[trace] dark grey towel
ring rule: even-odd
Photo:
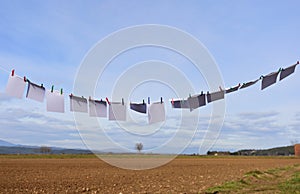
[[[147,109],[147,107],[146,103],[130,103],[130,109],[131,109],[137,112],[142,113],[146,113]]]
[[[190,108],[189,105],[188,100],[175,100],[170,103],[172,103],[172,107],[175,108],[189,109]]]
[[[296,65],[293,65],[287,68],[283,69],[282,70],[280,74],[280,80],[281,80],[287,77],[293,73],[294,73],[295,69],[298,64],[294,64]]]
[[[278,72],[274,72],[269,74],[265,76],[264,75],[262,81],[261,90],[262,90],[276,83],[279,72],[278,70]]]
[[[207,101],[208,103],[219,100],[224,99],[224,97],[225,91],[217,91],[219,92],[208,93],[207,96]]]

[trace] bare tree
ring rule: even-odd
[[[298,144],[298,140],[296,139],[292,140],[290,140],[291,145],[293,145]]]
[[[136,143],[135,147],[138,152],[140,153],[143,148],[143,144],[141,143]]]

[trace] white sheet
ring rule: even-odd
[[[8,79],[7,85],[6,88],[6,93],[11,96],[13,97],[20,98],[20,100],[23,96],[26,84],[26,83],[23,78],[20,77],[15,75],[13,76],[10,75]]]
[[[158,102],[154,103],[153,103],[149,106],[148,107],[148,120],[149,124],[151,124],[165,121],[165,110],[164,103]]]
[[[54,112],[63,113],[65,112],[64,99],[64,95],[59,92],[61,91],[56,91],[50,92],[52,91],[48,91],[46,92],[47,110],[49,112]]]
[[[111,102],[109,106],[109,120],[115,120],[122,121],[126,121],[126,105],[121,103],[115,102]]]
[[[70,111],[73,112],[82,112],[86,113],[88,112],[87,99],[83,97],[80,97],[72,95],[70,97]]]
[[[27,92],[26,97],[27,98],[40,102],[43,102],[45,97],[45,88],[29,81],[27,81],[28,83],[28,88]]]
[[[107,105],[105,101],[101,101],[89,99],[89,116],[94,117],[107,117]]]

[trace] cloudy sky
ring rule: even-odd
[[[128,112],[136,123],[141,123],[141,134],[128,137],[121,126],[117,123],[100,120],[106,131],[106,140],[102,140],[104,134],[99,126],[86,126],[89,130],[77,130],[73,115],[69,110],[68,94],[73,93],[73,84],[82,62],[92,48],[107,36],[121,29],[136,25],[153,24],[170,26],[188,33],[202,43],[218,66],[225,86],[229,87],[255,79],[284,67],[292,65],[299,59],[300,49],[298,8],[300,4],[298,0],[276,1],[261,1],[255,0],[231,1],[131,1],[20,1],[13,0],[0,2],[0,115],[0,139],[17,144],[34,145],[44,145],[73,148],[82,148],[99,146],[104,149],[133,148],[135,142],[143,142],[145,150],[153,151],[170,141],[179,130],[182,138],[177,140],[190,143],[185,152],[189,153],[198,152],[199,148],[203,144],[212,109],[211,104],[199,110],[199,121],[196,127],[188,123],[178,130],[177,115],[191,113],[172,110],[168,101],[176,93],[160,82],[148,82],[135,89],[129,99],[136,102],[149,97],[155,101],[163,96],[166,103],[167,121],[159,130],[155,131],[159,126],[147,127],[147,116]],[[215,134],[210,150],[236,150],[246,148],[267,148],[288,145],[293,141],[300,141],[299,126],[300,122],[299,95],[298,87],[300,83],[299,69],[294,74],[261,92],[260,87],[261,81],[249,88],[227,95],[225,100],[226,110],[224,121],[219,133]],[[142,47],[133,49],[115,58],[106,68],[98,82],[99,86],[95,92],[95,98],[111,97],[112,88],[120,76],[135,64],[149,60],[162,61],[172,65],[185,75],[196,91],[210,90],[201,72],[195,72],[190,61],[174,52],[164,48]],[[53,84],[56,89],[64,88],[67,112],[63,114],[46,112],[46,102],[40,103],[25,98],[21,99],[11,98],[4,93],[10,69],[15,69],[17,75],[28,77],[32,82],[43,83],[48,90]],[[119,146],[113,148],[105,144],[108,137]],[[171,147],[163,151],[175,152]],[[191,143],[188,137],[195,135]],[[125,127],[130,128],[132,123],[127,123]],[[91,144],[84,142],[86,137]],[[170,145],[176,147],[176,143]]]

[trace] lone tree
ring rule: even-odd
[[[136,143],[135,147],[138,152],[140,153],[143,148],[143,144],[141,143]]]

